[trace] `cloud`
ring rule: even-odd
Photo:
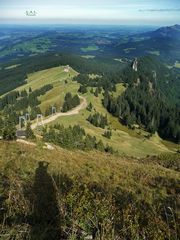
[[[165,9],[139,9],[140,12],[180,12],[180,8],[167,8]]]

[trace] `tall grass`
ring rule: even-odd
[[[158,163],[158,158],[151,161],[149,159],[139,160],[131,158],[120,157],[97,152],[86,153],[86,152],[64,150],[57,147],[52,151],[43,149],[41,145],[36,146],[26,146],[21,144],[1,142],[0,149],[0,239],[39,239],[87,239],[106,240],[123,239],[147,239],[151,240],[178,239],[179,234],[177,201],[178,199],[178,185],[180,182],[180,176],[178,171],[173,169],[164,167]]]

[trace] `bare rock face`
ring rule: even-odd
[[[156,71],[152,71],[154,80],[156,81],[157,79],[157,75]]]
[[[135,60],[133,62],[132,66],[133,70],[137,72],[138,68],[138,59],[136,57]]]

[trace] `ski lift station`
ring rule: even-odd
[[[21,129],[20,129],[16,131],[16,137],[19,139],[26,139],[26,131]]]
[[[64,72],[68,73],[69,71],[70,73],[70,66],[68,65],[64,68]]]

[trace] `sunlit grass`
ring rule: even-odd
[[[169,152],[168,148],[163,145],[160,138],[154,138],[148,139],[144,136],[148,135],[148,133],[141,130],[133,130],[123,125],[104,108],[102,104],[102,100],[103,96],[101,94],[97,97],[90,93],[90,87],[88,93],[83,95],[86,97],[88,103],[92,103],[95,110],[94,111],[107,115],[109,123],[109,127],[112,131],[112,138],[108,139],[102,136],[105,130],[94,126],[87,121],[88,117],[91,113],[85,109],[81,111],[79,115],[71,116],[67,116],[61,117],[54,122],[53,121],[50,125],[57,123],[62,124],[67,127],[70,125],[74,125],[78,124],[85,129],[86,133],[88,133],[93,136],[96,136],[97,139],[103,141],[105,145],[108,144],[111,146],[122,155],[127,155],[131,156],[142,157],[148,155],[156,155],[163,152]],[[122,85],[118,85],[117,88],[120,92],[124,90]]]
[[[81,48],[82,51],[84,52],[88,52],[95,51],[99,50],[99,47],[95,45],[90,45],[92,46],[89,46]]]
[[[70,91],[72,94],[77,93],[78,87],[79,89],[79,84],[73,81],[72,82],[72,78],[78,74],[78,73],[71,68],[69,72],[65,72],[64,70],[65,66],[59,66],[61,67],[56,67],[36,72],[28,75],[27,82],[26,84],[14,90],[16,90],[21,91],[25,89],[28,92],[30,87],[33,91],[40,88],[45,85],[49,84],[53,84],[53,88],[44,95],[39,97],[39,99],[41,102],[40,107],[42,112],[44,113],[46,109],[50,106],[57,105],[59,111],[61,106],[62,106],[65,94]]]

